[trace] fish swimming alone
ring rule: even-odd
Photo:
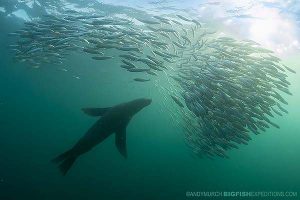
[[[178,97],[171,95],[171,97],[174,101],[179,107],[184,108],[184,106],[178,98]]]
[[[136,78],[132,79],[137,82],[145,82],[150,81],[150,79]]]
[[[120,153],[127,159],[126,138],[126,128],[130,121],[133,116],[145,107],[151,104],[152,100],[144,98],[140,98],[129,102],[120,104],[113,107],[103,108],[82,108],[83,112],[91,116],[97,117],[101,117],[87,132],[71,149],[60,155],[52,160],[54,162],[59,164],[59,167],[63,175],[65,175],[74,163],[77,158],[81,155],[89,151],[104,140],[109,136],[115,132],[115,143]]]

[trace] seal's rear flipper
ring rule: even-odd
[[[103,116],[107,111],[111,109],[111,107],[107,107],[109,108],[82,108],[82,111],[86,114],[90,116],[96,117],[101,116]]]
[[[59,168],[62,174],[65,175],[74,163],[77,157],[76,155],[75,157],[71,150],[68,151],[58,156],[51,161],[55,163],[60,163],[59,166]]]
[[[59,166],[59,168],[62,174],[63,175],[65,176],[68,171],[74,163],[77,157],[69,157],[65,159]]]
[[[115,143],[118,149],[121,154],[122,155],[126,158],[127,158],[127,154],[126,141],[126,127],[123,128],[116,132],[115,137]]]

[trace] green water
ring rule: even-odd
[[[290,90],[294,96],[287,96],[289,114],[274,120],[282,128],[278,129],[271,128],[265,133],[254,137],[248,145],[229,152],[230,159],[195,159],[184,143],[182,129],[174,124],[168,112],[162,110],[162,96],[152,82],[140,84],[132,81],[133,75],[126,73],[113,61],[105,61],[100,64],[83,55],[77,54],[70,56],[64,65],[68,72],[60,71],[58,67],[48,65],[38,69],[32,69],[21,63],[14,63],[6,46],[12,41],[5,35],[20,25],[11,24],[3,18],[1,22],[6,29],[1,31],[0,50],[1,54],[0,69],[0,200],[35,199],[43,200],[64,199],[104,199],[108,200],[121,199],[170,199],[174,200],[191,199],[203,199],[199,197],[186,197],[186,191],[291,191],[300,193],[300,161],[299,157],[300,147],[300,127],[299,123],[300,111],[299,103],[300,99],[299,54],[288,57],[283,61],[289,66],[294,66],[298,74],[291,74],[288,79],[291,83]],[[63,177],[50,160],[73,145],[96,120],[83,114],[80,109],[87,106],[100,107],[110,106],[139,97],[149,97],[153,100],[152,104],[136,115],[127,128],[128,159],[124,159],[115,148],[114,137],[110,137],[90,152],[81,157],[74,165],[67,176]],[[264,199],[290,199],[286,198],[261,198]],[[80,75],[80,80],[76,79],[72,76]],[[175,109],[174,105],[169,108]]]

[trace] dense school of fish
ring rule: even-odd
[[[287,78],[286,71],[295,72],[286,66],[280,63],[279,59],[270,54],[271,51],[261,48],[255,43],[251,41],[236,41],[230,38],[225,37],[221,37],[207,42],[205,47],[196,53],[192,50],[192,55],[186,51],[182,53],[187,56],[182,56],[186,62],[181,64],[177,74],[174,78],[182,88],[181,96],[189,110],[193,112],[197,119],[195,123],[187,117],[186,136],[187,143],[194,151],[200,157],[204,155],[211,157],[216,156],[227,157],[226,151],[233,148],[237,149],[239,144],[247,144],[251,138],[249,132],[259,134],[271,126],[278,128],[280,127],[271,120],[275,115],[283,116],[283,113],[289,113],[281,104],[288,104],[283,97],[281,93],[292,95],[288,88],[290,84],[286,79]]]
[[[233,148],[238,148],[238,144],[247,144],[251,138],[249,133],[259,134],[271,126],[280,127],[269,119],[277,115],[281,115],[288,112],[281,104],[287,104],[281,93],[291,94],[288,88],[290,84],[287,80],[286,71],[294,73],[296,72],[282,64],[278,58],[272,55],[272,51],[263,48],[258,44],[249,40],[240,41],[227,37],[218,37],[215,32],[207,28],[197,20],[188,18],[181,15],[161,16],[153,16],[146,19],[125,17],[124,16],[88,15],[69,10],[63,14],[55,15],[45,15],[43,19],[25,23],[25,27],[9,35],[17,36],[16,44],[11,45],[11,49],[15,52],[15,60],[28,63],[32,66],[37,68],[46,63],[53,64],[61,64],[72,51],[79,51],[87,54],[97,62],[110,59],[119,59],[120,66],[129,72],[138,74],[134,81],[141,82],[151,81],[150,76],[158,76],[162,73],[167,74],[170,87],[176,88],[177,93],[169,96],[179,107],[184,120],[186,142],[197,156],[211,158],[215,156],[227,157],[226,151]]]

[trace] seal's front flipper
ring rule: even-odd
[[[127,158],[127,154],[126,141],[126,127],[125,127],[121,129],[116,132],[115,137],[115,143],[120,153],[126,158]]]
[[[111,107],[107,107],[109,108],[82,108],[82,111],[86,114],[90,116],[96,117],[101,116],[103,116],[107,111],[111,109]]]

